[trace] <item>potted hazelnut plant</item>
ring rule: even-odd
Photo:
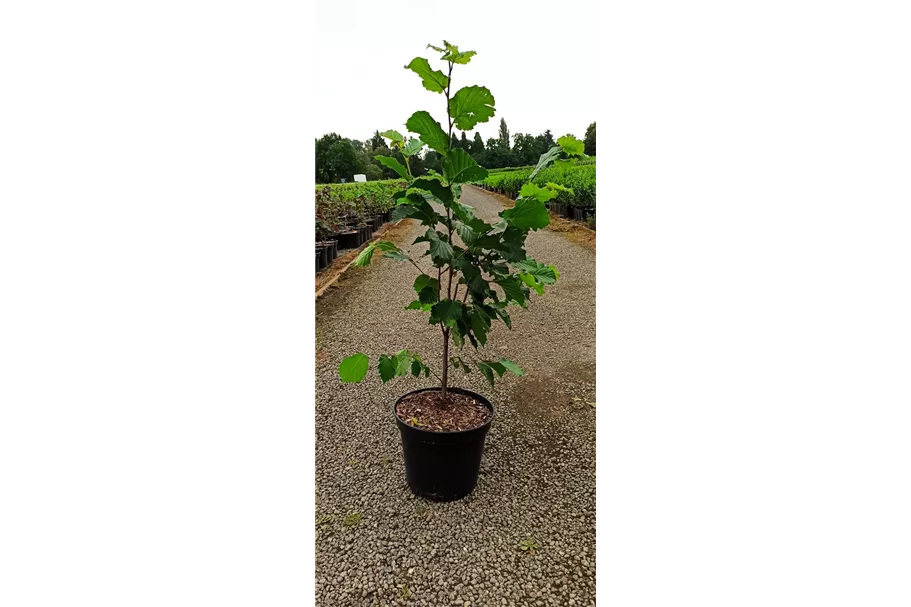
[[[407,140],[394,129],[381,134],[404,156],[405,165],[390,157],[375,157],[408,181],[406,189],[396,194],[392,221],[411,217],[427,229],[414,243],[425,242],[430,263],[423,267],[389,240],[369,244],[354,262],[366,267],[377,250],[393,260],[410,263],[417,272],[413,285],[415,299],[405,308],[428,314],[428,323],[441,333],[442,358],[436,372],[421,355],[407,350],[380,355],[375,366],[383,383],[407,374],[438,377],[439,386],[407,392],[396,401],[391,409],[402,438],[407,481],[413,493],[435,500],[454,500],[470,494],[476,487],[485,438],[494,416],[493,404],[484,396],[450,384],[450,370],[481,372],[493,388],[494,380],[508,372],[525,375],[520,366],[511,360],[478,358],[478,347],[486,344],[494,322],[501,321],[511,329],[510,305],[526,306],[532,289],[539,295],[560,276],[554,267],[530,258],[524,249],[528,232],[546,227],[550,219],[545,203],[558,196],[563,187],[549,182],[544,188],[530,182],[550,162],[569,163],[569,157],[582,155],[583,143],[569,136],[543,154],[512,208],[500,212],[500,220],[492,225],[475,216],[471,207],[460,202],[462,184],[484,180],[488,173],[463,149],[450,149],[453,126],[465,132],[490,119],[495,111],[493,95],[484,86],[466,86],[453,93],[451,86],[454,65],[467,65],[476,52],[462,51],[444,40],[443,47],[427,46],[440,53],[447,71],[433,70],[427,59],[416,57],[405,67],[420,76],[425,89],[445,96],[447,130],[426,111],[416,111],[404,125],[419,137]],[[425,145],[442,155],[442,172],[414,178],[408,158],[420,152]],[[342,361],[338,370],[342,382],[359,382],[365,378],[371,363],[366,355],[358,352]],[[474,349],[474,355],[462,353],[466,343]]]

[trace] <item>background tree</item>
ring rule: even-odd
[[[499,128],[499,138],[503,145],[506,150],[510,149],[510,136],[508,128],[505,122],[505,119],[501,118]]]
[[[464,131],[462,131],[460,140],[459,144],[459,148],[469,152],[470,149],[470,143]]]
[[[475,132],[473,140],[470,147],[470,154],[476,159],[483,156],[485,149],[483,141],[479,133]]]
[[[584,154],[591,156],[596,156],[596,123],[592,122],[588,127],[585,133],[583,141],[584,143]]]
[[[379,131],[377,130],[369,140],[368,142],[370,147],[373,149],[377,149],[381,148],[388,149],[385,139],[381,136]]]

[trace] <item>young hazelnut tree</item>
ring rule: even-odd
[[[407,350],[378,357],[378,372],[383,383],[396,376],[433,374],[440,380],[443,399],[447,394],[450,367],[467,373],[476,367],[491,385],[507,371],[524,376],[522,369],[514,361],[480,359],[461,354],[466,341],[476,350],[485,344],[493,322],[501,321],[511,329],[511,318],[506,308],[512,303],[526,308],[532,289],[539,295],[560,276],[554,267],[529,258],[524,248],[529,231],[547,227],[550,218],[545,203],[568,189],[550,182],[541,188],[530,181],[551,162],[570,165],[572,157],[583,156],[584,143],[570,136],[559,138],[558,144],[542,155],[513,208],[502,211],[498,222],[492,225],[475,216],[473,208],[460,202],[462,184],[483,181],[489,174],[463,149],[450,149],[453,127],[466,132],[487,121],[495,114],[494,97],[485,86],[466,86],[452,94],[453,66],[468,64],[475,51],[462,52],[444,40],[443,47],[427,46],[441,54],[447,71],[433,70],[427,59],[416,57],[405,67],[421,77],[424,88],[445,96],[447,131],[426,111],[416,111],[405,123],[406,128],[420,137],[407,140],[394,129],[380,134],[402,153],[405,165],[390,157],[376,156],[377,160],[408,181],[407,188],[393,196],[397,203],[391,219],[412,218],[427,228],[413,243],[429,243],[423,257],[429,257],[433,269],[426,271],[392,242],[382,241],[369,244],[354,261],[359,267],[368,265],[377,249],[393,260],[410,263],[419,272],[413,284],[416,299],[405,308],[429,314],[429,324],[439,327],[442,340],[442,373],[433,372],[421,356]],[[414,179],[408,160],[426,146],[442,155],[442,175],[434,173]],[[367,375],[370,359],[360,352],[341,361],[339,375],[344,382],[359,382]],[[452,356],[449,343],[459,349],[459,356]]]

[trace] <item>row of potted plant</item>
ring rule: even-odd
[[[375,231],[379,230],[382,225],[390,220],[391,211],[379,202],[374,195],[370,194],[359,197],[355,206],[333,198],[331,189],[327,187],[316,193],[316,272],[323,271],[344,249],[356,249],[371,239]]]

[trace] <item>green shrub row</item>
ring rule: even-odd
[[[392,196],[406,187],[406,181],[399,179],[393,180],[383,180],[363,182],[356,182],[340,184],[316,185],[316,194],[326,194],[332,200],[355,204],[362,197],[370,201],[371,205],[383,210],[388,210],[396,206]]]
[[[572,206],[583,208],[594,208],[596,196],[596,165],[592,163],[572,166],[564,168],[558,167],[550,167],[540,172],[533,181],[536,185],[543,186],[549,182],[555,183],[572,189],[574,193],[561,192],[556,201]],[[528,179],[534,169],[530,167],[522,170],[493,172],[483,181],[478,183],[490,189],[497,190],[513,198],[518,196],[520,188]]]

